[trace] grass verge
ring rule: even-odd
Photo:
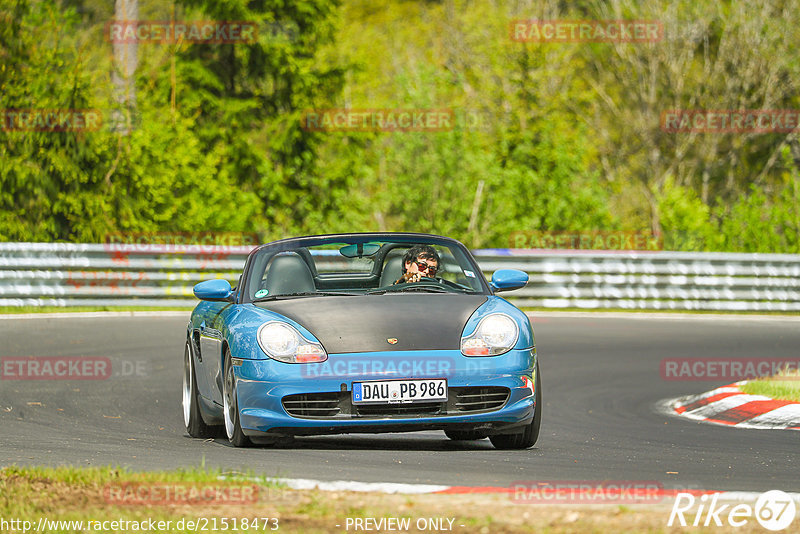
[[[784,400],[796,402],[800,402],[800,371],[793,371],[779,374],[766,379],[751,380],[739,387],[745,393],[756,395],[763,395],[778,400]]]
[[[225,500],[224,496],[254,495],[243,490],[256,484],[251,474],[199,469],[180,471],[137,473],[115,468],[33,467],[12,467],[0,469],[0,526],[2,532],[14,532],[14,520],[20,533],[23,520],[38,528],[41,520],[48,521],[40,532],[123,532],[146,531],[145,526],[152,532],[280,532],[295,533],[377,531],[413,532],[449,532],[469,534],[522,533],[534,532],[559,533],[612,532],[629,530],[648,533],[665,532],[672,500],[657,505],[579,504],[563,505],[521,504],[513,501],[510,494],[420,495],[375,494],[344,491],[290,490],[275,484],[258,483],[254,498]],[[410,529],[375,528],[375,524],[385,518],[409,519]],[[359,518],[372,529],[354,528]],[[54,521],[83,522],[60,525]],[[693,529],[702,532],[714,529]]]

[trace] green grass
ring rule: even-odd
[[[4,477],[21,477],[33,480],[45,480],[76,485],[89,485],[115,482],[219,482],[222,476],[227,481],[239,482],[251,480],[257,476],[251,472],[238,472],[223,471],[219,469],[208,469],[202,466],[171,471],[134,472],[123,468],[109,466],[105,467],[90,467],[86,468],[68,467],[29,466],[21,467],[15,465],[0,469],[0,474]]]
[[[767,379],[751,380],[739,388],[746,393],[756,395],[763,395],[774,399],[800,402],[800,371],[793,371],[795,372],[783,373]]]
[[[89,468],[63,467],[26,467],[10,466],[0,470],[0,518],[32,521],[35,526],[41,517],[53,521],[84,521],[83,531],[66,525],[56,526],[50,525],[46,532],[88,532],[97,530],[84,522],[96,520],[103,521],[121,520],[142,522],[146,520],[171,521],[174,526],[166,532],[194,531],[188,528],[178,528],[178,521],[183,518],[214,517],[257,517],[247,510],[248,506],[258,506],[268,502],[273,490],[282,491],[278,484],[260,482],[258,492],[254,491],[253,473],[234,473],[200,467],[166,472],[147,472],[139,473],[113,467]],[[166,487],[174,492],[178,490],[201,492],[207,490],[231,488],[223,491],[240,491],[247,487],[258,502],[228,504],[188,502],[161,502],[169,499],[154,493],[157,497],[154,505],[129,502],[115,502],[110,495],[134,495],[134,489],[124,494],[125,488],[149,488],[162,492]],[[226,514],[225,509],[235,509],[236,513]],[[277,508],[272,505],[272,511],[277,512]]]

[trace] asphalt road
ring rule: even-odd
[[[797,358],[800,345],[800,322],[777,320],[750,320],[586,318],[533,317],[546,403],[538,446],[528,451],[498,451],[486,440],[464,444],[450,441],[440,432],[300,438],[280,448],[234,449],[223,439],[204,441],[189,438],[183,427],[180,403],[182,356],[186,317],[89,318],[0,320],[0,358],[23,356],[92,356],[111,359],[113,372],[106,380],[0,380],[0,465],[29,464],[117,465],[143,470],[207,465],[268,475],[329,480],[507,486],[521,480],[595,480],[659,481],[666,487],[762,491],[772,489],[800,492],[800,432],[735,429],[698,423],[662,415],[656,407],[659,400],[709,390],[725,382],[664,381],[658,367],[665,357],[764,357]]]

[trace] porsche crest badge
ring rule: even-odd
[[[387,342],[390,344],[396,344],[398,341],[398,339],[396,338],[387,338]]]

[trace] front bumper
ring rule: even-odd
[[[326,362],[311,364],[287,364],[271,360],[240,360],[235,367],[241,427],[246,435],[253,436],[396,432],[438,429],[479,430],[487,434],[503,433],[531,423],[534,411],[534,396],[531,388],[536,349],[514,350],[500,356],[476,358],[465,357],[458,351],[418,351],[338,354],[330,355]],[[448,402],[435,402],[357,406],[352,403],[352,382],[406,378],[446,378],[448,382]],[[295,408],[324,405],[330,409],[314,411]]]

